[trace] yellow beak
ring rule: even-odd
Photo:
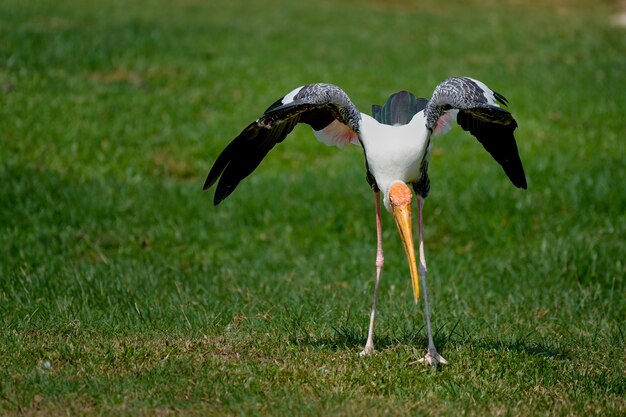
[[[393,216],[397,226],[407,257],[409,265],[415,303],[417,304],[419,297],[419,276],[416,263],[413,238],[411,216],[411,206],[409,201],[409,204],[393,208]]]

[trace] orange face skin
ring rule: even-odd
[[[409,206],[410,208],[412,198],[412,194],[409,188],[405,183],[400,182],[396,182],[391,185],[389,193],[390,207],[404,207]]]

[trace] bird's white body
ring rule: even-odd
[[[389,189],[394,181],[401,181],[407,183],[415,183],[419,180],[422,161],[426,158],[429,144],[429,132],[425,126],[425,120],[423,111],[419,111],[407,125],[388,125],[380,123],[372,117],[364,113],[360,122],[360,137],[366,156],[369,170],[375,179],[378,187],[386,197],[382,200],[389,211],[388,198]]]

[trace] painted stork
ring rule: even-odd
[[[334,85],[318,83],[298,87],[272,104],[261,117],[247,126],[220,154],[209,173],[203,189],[208,189],[218,181],[214,199],[215,206],[230,195],[241,181],[252,173],[266,155],[277,143],[282,142],[298,123],[305,123],[311,126],[316,139],[329,145],[360,144],[364,150],[367,180],[375,195],[377,244],[375,284],[367,340],[361,356],[374,352],[373,332],[380,277],[384,262],[382,243],[380,196],[382,191],[384,206],[394,217],[408,260],[415,304],[419,300],[421,282],[429,351],[420,361],[434,366],[447,362],[437,351],[433,341],[426,284],[426,264],[424,252],[422,211],[430,186],[427,170],[430,158],[431,138],[449,131],[454,120],[464,129],[474,136],[501,166],[515,187],[526,189],[527,183],[514,136],[517,124],[510,112],[500,107],[507,104],[506,98],[475,79],[464,77],[446,79],[436,87],[430,100],[419,99],[405,90],[390,96],[384,106],[372,106],[373,117],[358,110],[343,90]],[[416,264],[411,217],[411,195],[410,184],[417,195],[419,254],[419,269]]]

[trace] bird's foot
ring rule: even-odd
[[[444,358],[434,349],[429,349],[428,353],[422,358],[421,358],[411,364],[419,363],[423,363],[435,367],[439,364],[448,364],[447,360]]]
[[[374,347],[372,343],[372,345],[366,344],[366,345],[362,351],[359,354],[360,357],[368,356],[374,352]]]

